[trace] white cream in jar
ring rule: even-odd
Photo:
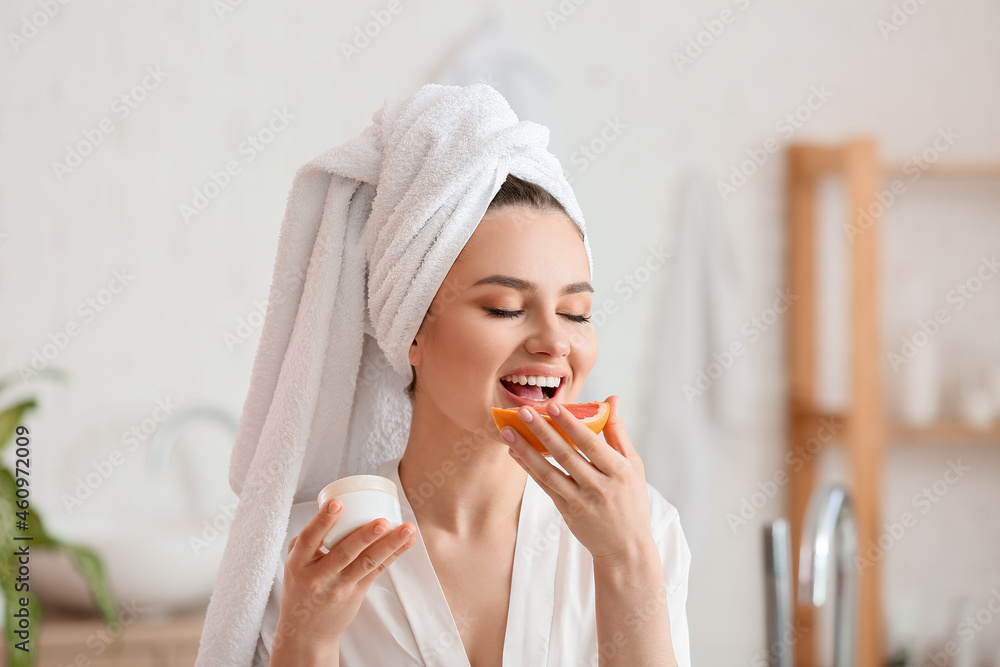
[[[330,498],[338,498],[343,505],[334,525],[323,540],[323,545],[328,551],[339,541],[358,528],[379,518],[386,518],[390,524],[390,530],[402,524],[401,509],[396,485],[391,479],[377,475],[355,475],[342,478],[329,484],[319,493],[318,502],[321,509]]]

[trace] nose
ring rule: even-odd
[[[553,312],[539,317],[537,328],[528,339],[526,343],[527,350],[533,354],[547,354],[554,357],[564,357],[569,354],[575,342],[563,322],[560,321],[561,316]]]

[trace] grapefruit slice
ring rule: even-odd
[[[606,402],[591,401],[584,403],[560,404],[560,408],[568,411],[575,417],[580,420],[595,433],[600,433],[605,426],[610,415],[610,404]],[[528,427],[517,415],[517,408],[505,408],[491,407],[492,415],[499,431],[505,426],[509,426],[519,433],[538,451],[544,456],[552,456],[543,444]],[[540,415],[569,443],[576,449],[579,450],[566,433],[543,411],[539,411]]]

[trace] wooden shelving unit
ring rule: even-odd
[[[837,440],[846,447],[851,489],[857,516],[859,546],[878,542],[883,451],[887,443],[1000,443],[1000,423],[982,431],[957,422],[940,422],[918,428],[888,422],[885,417],[881,376],[879,277],[878,273],[879,223],[867,225],[855,216],[873,203],[886,175],[902,174],[903,165],[879,162],[875,140],[864,138],[833,146],[794,144],[789,147],[787,176],[788,288],[800,298],[788,316],[788,443],[790,450],[804,451],[811,438],[813,443],[825,419],[837,423]],[[826,414],[819,409],[816,398],[817,375],[816,286],[817,190],[822,179],[840,176],[846,186],[849,221],[863,232],[854,236],[849,246],[850,305],[849,342],[850,405],[845,414]],[[856,666],[881,667],[884,653],[879,561],[860,571]],[[805,463],[797,472],[789,468],[788,511],[793,549],[793,574],[797,583],[799,547],[807,504],[815,489],[817,455],[801,456]],[[794,623],[801,633],[793,649],[798,667],[814,667],[814,610],[794,603]],[[933,166],[921,175],[925,178],[1000,178],[1000,163],[951,164]]]
[[[948,420],[939,422],[923,427],[915,427],[903,424],[893,424],[890,429],[889,436],[889,443],[936,444],[946,445],[991,444],[1000,443],[1000,424],[996,424],[989,428],[983,429],[973,428],[959,421]]]

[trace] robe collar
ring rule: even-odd
[[[528,474],[521,501],[512,573],[511,588],[503,651],[503,664],[546,665],[554,615],[556,576],[560,554],[565,552],[567,533],[564,522],[553,502]],[[398,467],[401,456],[379,465],[378,473],[392,480],[397,486],[403,522],[411,522],[417,527],[415,544],[387,569],[417,642],[422,659],[427,666],[471,667],[456,624],[422,538],[419,526],[399,479]]]

